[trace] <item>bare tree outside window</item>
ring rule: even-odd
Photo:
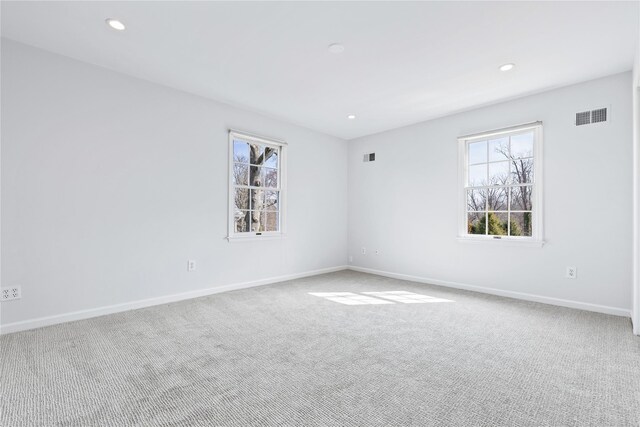
[[[232,147],[233,153],[232,177],[234,233],[252,233],[275,232],[280,231],[280,158],[281,147],[262,144],[251,140],[233,139]]]
[[[467,233],[474,235],[513,236],[532,236],[532,225],[534,178],[534,148],[535,138],[533,130],[479,141],[469,141],[467,145]]]

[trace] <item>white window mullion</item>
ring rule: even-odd
[[[285,142],[230,130],[229,135],[229,193],[228,240],[271,237],[284,237],[284,226],[285,210],[283,201],[286,196],[286,182],[284,157],[286,146]],[[252,145],[258,145],[263,152],[267,147],[275,149],[276,163],[274,167],[266,166],[266,160],[260,165],[252,165],[260,168],[261,174],[262,186],[251,185],[251,166],[250,151]],[[233,176],[234,164],[243,164],[234,161],[235,142],[240,142],[239,146],[245,143],[249,151],[247,162],[247,185],[237,185],[233,183]],[[235,193],[238,188],[248,191],[248,209],[250,220],[242,230],[248,230],[238,232],[235,217],[236,210],[235,201]],[[277,220],[275,226],[278,230],[262,231],[253,231],[251,219],[253,211],[265,214],[263,218],[265,224],[261,224],[261,229],[268,230],[268,218],[277,215]],[[274,214],[266,214],[265,205],[267,192],[273,192],[277,195],[278,201],[277,210],[268,212],[278,212]],[[256,210],[253,204],[251,195],[251,191],[261,191],[263,196],[262,209]],[[276,170],[277,178],[274,187],[266,187],[266,169]]]
[[[459,138],[459,177],[461,207],[459,216],[461,220],[459,225],[460,237],[473,239],[482,238],[493,241],[500,241],[490,234],[489,209],[489,192],[496,193],[506,192],[504,210],[496,211],[501,225],[506,235],[499,235],[507,240],[525,241],[542,245],[543,240],[542,171],[542,122],[528,124]],[[485,236],[470,234],[468,224],[470,213],[468,203],[468,194],[471,190],[484,192],[484,206]],[[495,185],[491,180],[490,166],[507,160],[509,165],[504,172],[508,179],[504,185]],[[505,159],[491,157],[491,145],[488,140],[497,136],[507,139],[507,154]],[[485,182],[477,186],[470,186],[470,166],[485,165]],[[525,201],[514,198],[516,189],[519,192],[526,192],[530,198],[526,205],[514,210],[512,204],[521,204]],[[530,236],[512,236],[512,221],[520,225],[523,234],[530,234]],[[484,146],[475,145],[472,152],[470,144],[486,144],[486,159],[482,159]],[[529,217],[529,227],[525,227],[524,217]],[[500,168],[493,172],[501,181],[503,175],[497,175]],[[518,177],[514,179],[516,168],[520,171]],[[530,204],[530,211],[522,210]],[[470,165],[470,159],[475,162]],[[527,171],[523,177],[523,171]]]

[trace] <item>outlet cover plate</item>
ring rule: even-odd
[[[568,279],[576,279],[577,275],[577,271],[576,267],[567,267],[566,270],[566,276],[564,276]]]
[[[11,300],[20,299],[21,297],[21,286],[17,285],[16,286],[6,287],[2,287],[0,291],[0,301],[7,301]]]

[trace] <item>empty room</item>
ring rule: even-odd
[[[636,1],[437,1],[225,1],[1,1],[1,91],[0,425],[10,427],[97,426],[640,426],[640,2]]]

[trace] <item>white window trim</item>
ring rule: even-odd
[[[286,212],[287,192],[286,154],[287,143],[280,140],[255,135],[248,133],[230,129],[228,139],[229,154],[228,155],[228,234],[226,238],[229,242],[235,242],[280,239],[286,237]],[[279,148],[279,201],[279,231],[275,232],[245,232],[239,233],[235,231],[235,226],[234,215],[235,207],[233,177],[233,143],[234,139],[240,139],[248,141],[252,141],[260,144]]]
[[[458,198],[459,202],[458,213],[458,241],[463,242],[494,244],[509,246],[527,246],[540,247],[544,246],[543,221],[544,212],[543,205],[543,134],[542,122],[541,121],[474,134],[458,137]],[[466,193],[468,153],[467,143],[505,134],[509,134],[534,129],[534,191],[532,197],[533,210],[532,237],[471,235],[467,233],[467,197]]]

